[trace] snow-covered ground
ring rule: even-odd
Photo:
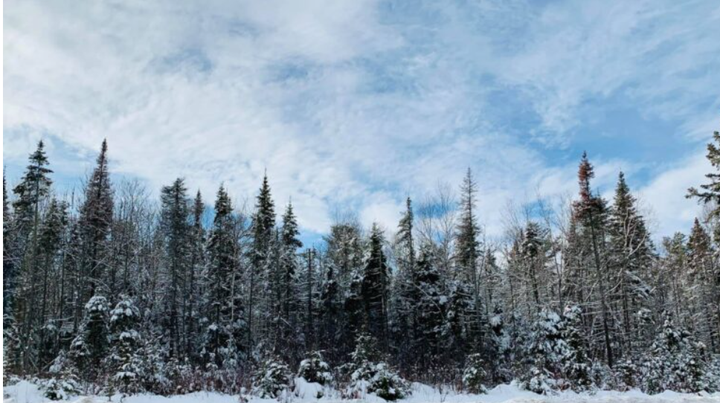
[[[445,392],[420,384],[413,384],[413,395],[399,402],[404,403],[521,403],[544,402],[581,403],[616,403],[720,403],[720,393],[695,395],[666,392],[651,396],[644,394],[637,390],[626,392],[616,392],[600,391],[593,395],[566,392],[553,396],[540,396],[533,393],[521,390],[512,385],[501,385],[491,390],[486,395],[471,395]],[[166,397],[154,395],[137,395],[125,397],[122,403],[239,403],[239,396],[199,392],[185,395]],[[24,381],[3,389],[4,403],[33,403],[48,402],[37,385]],[[322,403],[355,402],[384,403],[385,401],[374,396],[369,396],[361,400],[342,400],[330,397],[319,399],[306,398],[302,399],[296,397],[288,400],[294,402],[318,402]],[[73,397],[69,402],[81,403],[108,402],[108,396]],[[249,403],[276,403],[278,400],[251,398]],[[120,402],[120,395],[112,397],[112,402]]]

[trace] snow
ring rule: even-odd
[[[448,389],[442,391],[422,384],[414,383],[412,387],[412,395],[397,402],[406,403],[533,403],[537,402],[560,403],[720,403],[720,393],[695,395],[677,393],[668,391],[655,395],[649,396],[638,390],[632,390],[628,392],[600,391],[593,395],[587,394],[579,394],[569,391],[552,396],[542,396],[526,391],[521,390],[514,384],[498,386],[481,395],[462,394]],[[196,392],[191,394],[167,397],[144,394],[129,396],[122,399],[122,403],[238,403],[238,396],[204,392]],[[50,401],[43,397],[43,391],[35,384],[26,381],[22,381],[17,384],[5,387],[3,391],[4,403],[44,403]],[[304,397],[291,397],[288,401],[301,402],[339,403],[344,401],[338,399],[336,394],[320,399],[312,398],[316,386],[306,383],[301,387]],[[108,401],[107,396],[97,396],[91,397],[79,396],[66,401],[76,403],[99,403]],[[343,402],[360,402],[385,403],[384,399],[369,395],[361,400],[347,400]],[[248,403],[277,403],[277,400],[250,397]],[[114,395],[111,402],[120,403],[121,395]]]

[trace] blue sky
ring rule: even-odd
[[[623,169],[658,237],[687,229],[700,207],[683,197],[686,188],[701,183],[708,169],[703,148],[720,124],[720,3],[713,1],[400,1],[156,1],[47,2],[28,0],[9,4],[4,8],[4,163],[10,183],[18,179],[36,140],[45,138],[59,188],[70,189],[90,169],[101,140],[107,137],[115,178],[139,178],[154,192],[180,175],[211,199],[222,181],[239,202],[255,195],[266,168],[278,204],[292,198],[307,240],[328,230],[335,210],[352,209],[366,226],[374,220],[394,229],[407,194],[419,199],[442,182],[456,187],[468,166],[475,171],[479,185],[480,218],[491,237],[502,234],[502,214],[509,200],[518,205],[575,193],[577,161],[586,149],[597,168],[596,188],[606,195]]]

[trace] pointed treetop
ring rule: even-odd
[[[298,239],[299,233],[297,221],[293,211],[292,204],[288,203],[285,213],[283,217],[282,239],[284,245],[299,248],[303,246],[302,242]]]
[[[580,196],[583,201],[589,201],[592,197],[590,186],[590,181],[594,176],[594,169],[592,165],[589,161],[586,152],[583,152],[581,160],[578,171],[578,179],[580,187]]]
[[[232,212],[232,208],[231,201],[222,183],[217,193],[217,196],[215,204],[216,220],[229,216]]]

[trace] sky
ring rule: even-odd
[[[306,240],[327,233],[336,211],[354,211],[365,226],[375,221],[394,230],[408,195],[418,200],[444,182],[457,189],[468,167],[478,180],[478,216],[489,237],[501,237],[507,203],[523,206],[539,197],[548,200],[577,192],[576,167],[584,149],[596,167],[595,190],[610,197],[620,169],[624,171],[658,237],[688,230],[701,207],[684,197],[687,187],[700,185],[709,169],[704,148],[720,125],[720,2],[663,0],[541,1],[302,0],[228,1],[102,1],[91,2],[23,0],[4,4],[4,85],[3,162],[9,183],[16,183],[39,138],[45,140],[58,189],[73,189],[91,169],[103,138],[107,138],[114,180],[139,179],[153,192],[183,176],[190,190],[200,189],[210,204],[222,182],[238,204],[255,196],[266,171],[278,206],[292,201]]]

